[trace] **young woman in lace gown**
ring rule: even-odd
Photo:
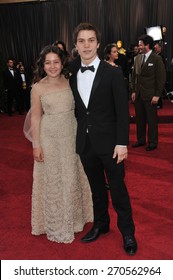
[[[33,150],[34,163],[32,201],[32,235],[46,234],[49,240],[64,243],[71,243],[74,239],[74,233],[82,231],[85,224],[93,219],[91,194],[87,179],[84,173],[80,160],[75,152],[76,124],[74,113],[74,102],[73,97],[66,74],[65,58],[63,52],[55,46],[46,46],[40,54],[40,58],[37,62],[37,68],[35,72],[34,84],[31,93],[31,124],[30,131]],[[27,134],[25,127],[25,136]]]

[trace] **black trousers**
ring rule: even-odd
[[[8,114],[12,114],[13,104],[14,106],[14,100],[16,103],[16,108],[19,113],[23,112],[22,111],[22,105],[21,92],[14,91],[10,90],[8,90],[7,93],[7,112]]]
[[[153,105],[152,106],[151,101],[148,101],[142,100],[140,96],[134,101],[136,118],[137,138],[137,141],[140,143],[145,143],[146,141],[146,136],[147,124],[148,126],[148,143],[157,145],[158,143],[158,124],[157,109],[157,105]]]
[[[105,227],[109,226],[110,220],[108,209],[108,191],[105,186],[105,181],[104,170],[106,171],[112,202],[112,204],[117,214],[117,225],[122,235],[129,235],[134,234],[135,228],[132,216],[132,211],[129,197],[126,186],[124,180],[124,174],[125,176],[124,167],[124,163],[117,164],[115,159],[112,158],[113,154],[106,154],[102,155],[95,152],[90,141],[88,133],[87,135],[86,146],[84,152],[80,156],[84,169],[89,181],[92,193],[93,204],[94,212],[94,225],[101,229]]]

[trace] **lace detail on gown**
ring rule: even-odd
[[[43,149],[44,157],[45,161],[42,163],[34,162],[33,182],[32,203],[32,234],[37,235],[46,234],[48,239],[52,241],[67,243],[71,243],[74,239],[74,233],[82,231],[85,224],[93,221],[93,211],[91,194],[88,182],[79,158],[75,151],[76,120],[74,114],[74,103],[73,96],[70,89],[60,91],[41,95],[41,101],[44,113],[42,117],[40,129],[40,142]]]

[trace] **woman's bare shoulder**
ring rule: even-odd
[[[37,91],[42,91],[44,89],[46,82],[45,84],[45,79],[44,78],[42,79],[38,82],[34,83],[32,86],[32,90]]]
[[[40,80],[39,82],[37,82],[32,85],[32,89],[31,92],[33,94],[35,94],[38,95],[36,94],[40,95],[44,88],[44,86]]]

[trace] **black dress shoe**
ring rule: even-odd
[[[105,227],[106,228],[101,229],[97,227],[93,226],[91,230],[80,240],[83,242],[90,242],[94,241],[99,238],[100,234],[103,234],[109,232],[109,226]]]
[[[131,147],[136,148],[142,146],[146,145],[144,144],[146,143],[141,143],[137,142],[131,145],[133,146]]]
[[[151,151],[157,148],[157,145],[153,144],[149,144],[146,148],[146,151]]]
[[[129,235],[127,236],[123,236],[124,245],[124,249],[126,253],[130,255],[134,255],[136,253],[137,249],[137,243],[135,237],[133,235]]]

